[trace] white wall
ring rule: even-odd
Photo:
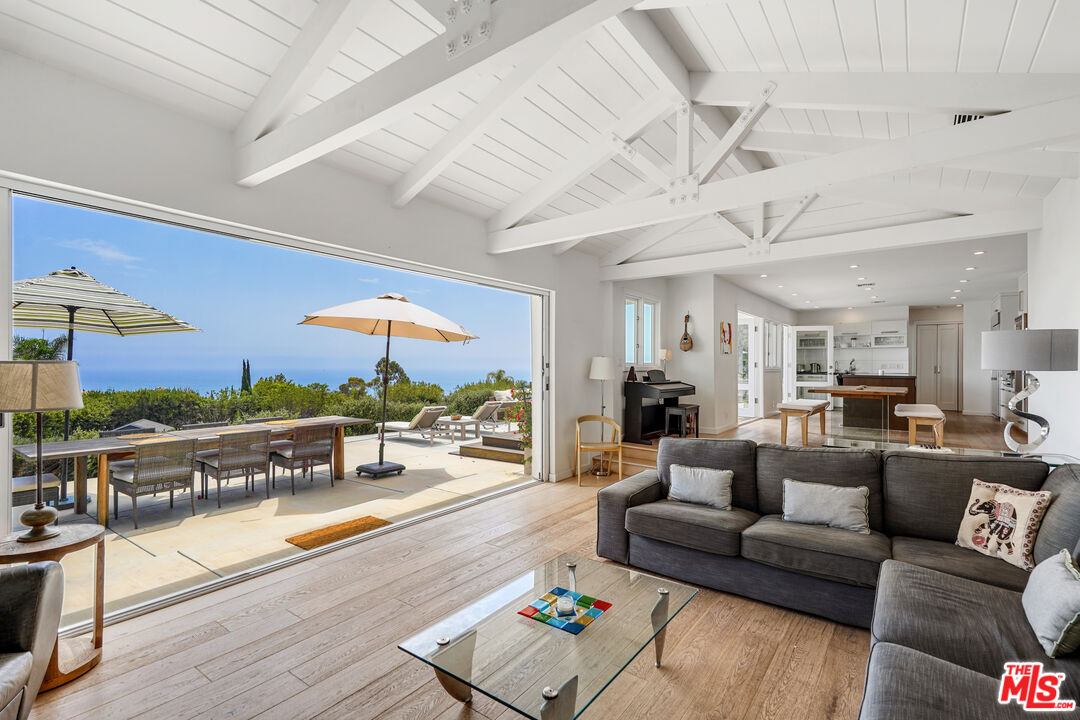
[[[566,477],[571,469],[574,417],[594,410],[596,393],[587,377],[588,357],[605,351],[603,301],[596,258],[575,252],[553,257],[549,248],[495,256],[487,254],[483,221],[419,199],[399,211],[391,207],[388,188],[320,163],[311,163],[256,188],[242,188],[233,182],[231,133],[114,90],[0,51],[0,97],[4,98],[4,112],[0,114],[0,173],[16,174],[192,214],[327,244],[331,248],[359,250],[484,277],[523,283],[553,291],[554,354],[552,363],[556,424],[557,472]],[[11,272],[0,267],[0,281],[9,282]]]
[[[667,377],[695,385],[697,392],[694,396],[681,398],[682,402],[700,405],[699,416],[701,432],[714,432],[717,425],[714,362],[717,333],[714,323],[713,277],[710,273],[668,278],[666,299],[662,307],[663,324],[661,345],[672,350],[673,358],[667,364]],[[686,314],[690,315],[688,331],[693,340],[693,348],[685,353],[679,349],[679,340],[683,332],[683,319]]]
[[[983,415],[991,415],[991,384],[990,379],[993,371],[981,369],[981,333],[990,330],[992,300],[966,302],[962,310],[963,334],[963,367],[962,406],[964,414]]]
[[[1028,239],[1028,266],[1029,282],[1028,297],[1029,327],[1045,329],[1058,328],[1080,328],[1080,285],[1077,281],[1077,269],[1080,265],[1080,183],[1076,180],[1062,179],[1044,201],[1044,221],[1041,231],[1030,233]],[[1076,411],[1080,403],[1080,372],[1037,372],[1042,389],[1029,401],[1029,410],[1050,420],[1051,432],[1041,450],[1080,456],[1080,414]]]

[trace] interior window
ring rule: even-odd
[[[658,364],[659,304],[654,301],[632,296],[626,296],[624,304],[625,343],[624,362],[628,365],[646,366]]]

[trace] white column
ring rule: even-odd
[[[3,342],[0,352],[0,359],[11,359],[12,315],[11,288],[13,282],[12,271],[12,191],[6,187],[0,187],[0,281],[5,288],[3,308],[0,312],[0,338]],[[11,532],[12,500],[11,414],[4,413],[4,426],[0,434],[0,535],[5,535]]]

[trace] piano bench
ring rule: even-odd
[[[675,416],[679,421],[679,437],[686,437],[686,431],[688,419],[691,415],[693,418],[693,427],[695,437],[700,437],[699,410],[699,406],[695,404],[682,404],[673,406],[665,406],[664,436],[668,435],[670,419]]]
[[[826,431],[826,418],[824,413],[830,405],[830,401],[821,401],[806,399],[800,399],[779,403],[777,407],[781,416],[781,444],[787,444],[787,426],[789,417],[796,417],[800,419],[801,424],[802,446],[808,446],[808,421],[811,416],[816,414],[820,416],[820,429],[823,436]]]

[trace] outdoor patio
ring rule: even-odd
[[[519,465],[457,455],[458,444],[439,437],[431,447],[426,439],[387,437],[386,457],[407,466],[404,474],[376,480],[357,477],[353,467],[378,459],[378,439],[375,434],[345,439],[345,478],[331,486],[326,466],[315,472],[313,480],[296,476],[296,496],[290,495],[289,472],[278,469],[277,485],[267,500],[261,476],[257,478],[255,491],[245,490],[242,478],[222,486],[221,506],[218,510],[214,480],[210,481],[209,497],[196,500],[196,516],[191,516],[189,496],[179,493],[171,510],[167,494],[139,498],[140,529],[134,529],[129,498],[120,495],[118,519],[114,519],[111,508],[106,543],[106,613],[137,604],[304,551],[284,540],[294,535],[370,515],[395,524],[528,481]],[[89,618],[92,600],[92,549],[67,556],[63,562],[67,576],[62,627]],[[61,513],[61,523],[95,523],[94,482],[91,489],[90,515],[75,515],[71,510]]]

